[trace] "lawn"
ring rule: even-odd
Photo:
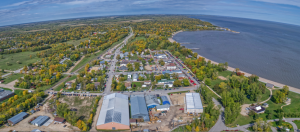
[[[219,72],[218,75],[221,76],[225,77],[230,76],[231,76],[232,72],[227,70],[225,71]]]
[[[210,87],[212,88],[217,84],[222,83],[220,82],[224,82],[224,81],[218,78],[215,80],[211,80],[211,84]]]
[[[10,75],[6,77],[5,76],[4,83],[5,84],[7,84],[15,80],[21,78],[19,77],[23,77],[23,74],[15,73],[17,74]]]
[[[179,127],[173,130],[172,132],[182,132],[187,131],[186,127],[184,126],[179,126]]]
[[[78,76],[74,75],[70,77],[64,82],[62,83],[64,84],[69,81],[76,79],[76,77]],[[58,87],[53,90],[56,91],[60,91],[62,89],[66,90],[66,88],[61,86],[60,83]]]
[[[289,113],[296,113],[300,111],[300,106],[299,108],[300,104],[300,94],[295,93],[290,91],[288,95],[289,98],[291,98],[291,104],[283,107],[284,108],[282,108],[284,112]],[[299,107],[294,107],[297,106]]]
[[[60,81],[60,80],[65,78],[66,77],[68,76],[64,75],[63,74],[62,78],[53,84],[52,85],[48,85],[40,87],[39,89],[43,91],[48,89],[54,86],[55,84],[56,86],[56,83]]]
[[[298,129],[300,128],[300,120],[294,120],[293,122],[296,124]]]
[[[293,126],[289,123],[287,122],[283,122],[282,125],[280,125],[281,126],[289,127],[287,128],[291,130],[291,132],[295,131],[294,130]],[[278,121],[274,122],[272,122],[272,126],[276,128],[279,127],[279,125],[276,125],[278,124]],[[278,130],[278,129],[277,128],[277,130]]]
[[[81,43],[79,42],[85,42],[83,41],[90,39],[88,38],[82,38],[84,39],[76,40],[70,40],[65,43],[70,44],[72,44],[76,46],[77,46]]]
[[[262,94],[262,98],[260,100],[256,101],[250,101],[247,97],[245,100],[244,104],[250,104],[254,103],[261,102],[268,99],[270,96],[270,92],[267,88],[265,94]]]
[[[136,85],[136,87],[141,87],[142,86],[141,82],[132,82],[132,86]]]
[[[0,69],[11,70],[16,70],[21,68],[25,66],[23,65],[28,65],[30,63],[34,63],[42,59],[35,56],[37,52],[26,51],[28,52],[23,52],[10,54],[6,54],[2,55],[4,58],[5,59],[0,59],[1,63],[0,64]],[[32,57],[30,60],[30,55],[32,55]],[[11,65],[7,65],[7,61],[9,64]],[[19,61],[19,64],[16,62]]]
[[[22,94],[23,96],[23,90],[19,90],[18,89],[14,90],[15,95],[21,96]]]
[[[236,127],[238,123],[241,127],[243,125],[250,124],[252,121],[253,120],[252,117],[239,115],[236,120],[232,123],[227,125],[229,127]]]

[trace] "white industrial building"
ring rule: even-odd
[[[97,126],[96,128],[100,130],[126,130],[130,129],[129,116],[128,96],[126,95],[121,94],[117,93],[112,93],[114,94],[111,94],[104,96],[102,105],[101,109],[97,122]]]
[[[200,96],[200,94],[198,93],[186,93],[185,100],[186,103],[185,108],[185,112],[192,113],[203,113],[203,107],[202,102]]]

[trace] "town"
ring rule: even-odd
[[[288,86],[279,87],[274,84],[263,82],[258,76],[242,72],[237,68],[230,68],[227,63],[216,63],[199,55],[191,49],[187,48],[179,43],[170,41],[170,37],[179,31],[186,30],[217,30],[222,29],[207,22],[179,16],[151,16],[155,21],[148,19],[140,19],[130,22],[122,22],[110,25],[93,24],[81,27],[89,33],[82,32],[80,37],[74,40],[70,37],[68,41],[48,46],[31,49],[19,51],[20,46],[4,50],[0,58],[7,59],[9,54],[22,56],[23,52],[30,54],[22,63],[13,64],[7,63],[7,67],[18,65],[14,70],[2,69],[0,96],[1,105],[0,110],[1,114],[0,118],[1,130],[6,131],[30,131],[34,132],[47,131],[169,131],[257,131],[261,130],[266,131],[296,131],[300,123],[299,114],[296,108],[290,106],[300,104],[296,101],[299,97],[298,93],[292,92]],[[104,19],[111,23],[116,22],[109,17]],[[174,26],[182,22],[186,24],[179,28]],[[79,29],[75,26],[67,33]],[[6,38],[4,42],[11,43],[7,40],[15,38]],[[156,27],[154,31],[151,26]]]

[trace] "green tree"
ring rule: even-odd
[[[187,79],[183,79],[183,85],[185,86],[189,86],[190,84],[189,85],[189,80]]]

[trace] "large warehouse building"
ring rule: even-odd
[[[102,105],[101,109],[97,122],[97,129],[100,130],[125,130],[130,129],[129,116],[128,96],[126,95],[121,94],[117,93],[113,93],[115,94],[111,94],[104,96]]]
[[[14,96],[14,92],[12,92],[8,90],[3,90],[5,89],[0,88],[0,101],[2,101],[11,97]]]
[[[186,108],[186,112],[193,113],[203,113],[203,108],[201,98],[200,99],[200,94],[198,93],[186,93],[185,99],[186,103],[185,110]]]
[[[130,97],[131,113],[131,118],[138,119],[136,118],[144,119],[144,121],[149,121],[149,117],[146,104],[145,100],[144,95],[131,95]]]

